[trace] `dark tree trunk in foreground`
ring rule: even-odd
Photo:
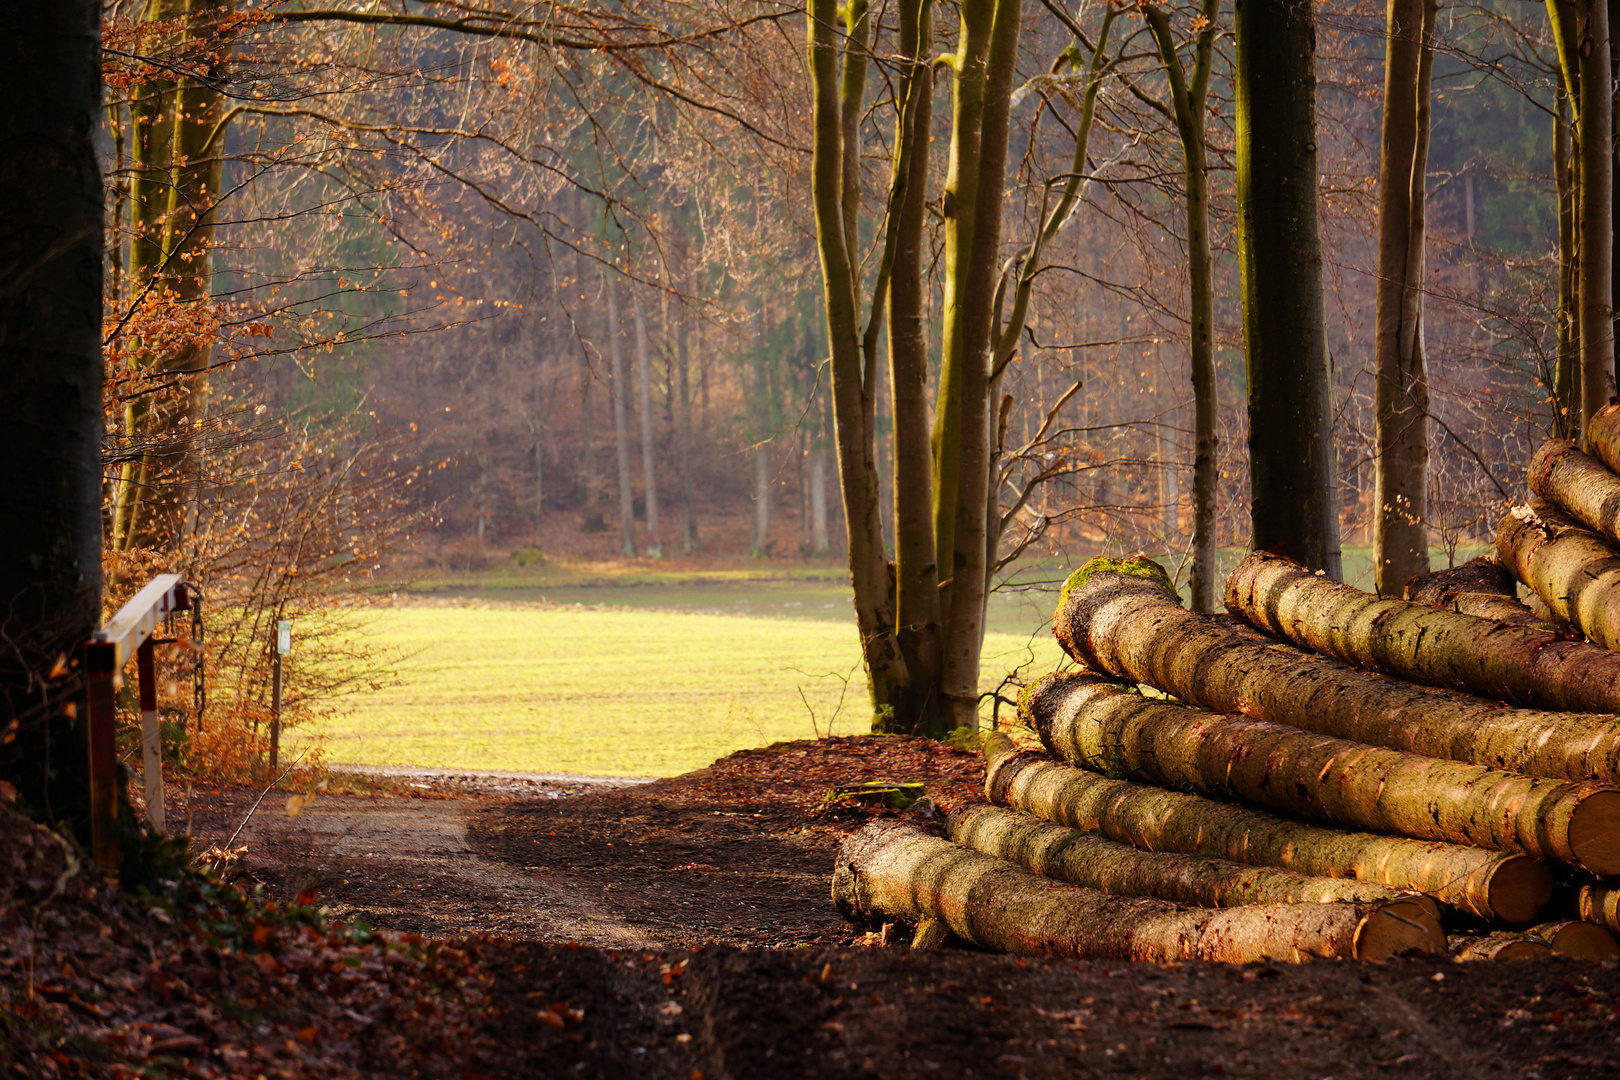
[[[0,498],[0,641],[0,695],[0,778],[15,784],[27,810],[48,819],[78,819],[88,808],[88,764],[83,735],[81,648],[98,622],[101,578],[100,462],[102,361],[100,344],[103,237],[101,175],[92,139],[100,105],[99,5],[77,0],[6,6],[0,16],[0,78],[8,105],[0,122],[0,206],[0,418],[0,457],[8,466]]]
[[[1341,575],[1338,515],[1317,202],[1315,23],[1308,0],[1238,0],[1235,6],[1238,224],[1248,379],[1253,547],[1287,556],[1338,579]]]

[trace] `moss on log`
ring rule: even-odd
[[[1054,617],[1054,632],[1068,653],[1093,669],[1125,680],[1148,684],[1202,708],[1293,725],[1337,738],[1539,776],[1573,780],[1593,778],[1620,784],[1620,720],[1589,714],[1523,710],[1451,690],[1416,685],[1349,666],[1262,635],[1238,621],[1186,611],[1173,591],[1145,577],[1100,573],[1070,591]]]
[[[1515,851],[1604,875],[1620,873],[1620,789],[1599,784],[1538,778],[1338,739],[1271,722],[1206,712],[1145,697],[1088,674],[1060,673],[1045,677],[1027,700],[1026,720],[1053,754],[1069,763],[1171,788],[1251,803],[1304,819],[1414,838]]]
[[[1428,897],[1350,878],[1310,877],[1279,868],[1252,866],[1221,859],[1166,852],[1144,851],[1093,833],[1080,831],[992,805],[980,803],[960,808],[947,817],[947,835],[953,842],[1008,861],[1040,875],[1116,895],[1145,896],[1203,907],[1231,907],[1257,904],[1406,902],[1405,915],[1429,925],[1434,934],[1441,935],[1437,905]]]
[[[1612,651],[1620,646],[1620,553],[1607,540],[1544,499],[1533,499],[1529,504],[1512,508],[1498,523],[1496,541],[1503,562],[1542,599],[1552,613],[1594,643]]]
[[[1483,555],[1470,560],[1463,565],[1416,576],[1405,584],[1403,598],[1408,601],[1510,624],[1557,632],[1560,628],[1549,624],[1518,599],[1516,579],[1495,555]]]
[[[834,902],[847,919],[864,924],[893,920],[915,924],[935,918],[959,938],[984,948],[1020,954],[1148,961],[1199,959],[1241,963],[1268,960],[1296,962],[1321,957],[1376,959],[1411,952],[1430,953],[1444,948],[1444,939],[1402,912],[1409,904],[1307,904],[1261,905],[1221,909],[1190,908],[1163,900],[1117,896],[1040,877],[998,858],[967,849],[905,823],[874,821],[854,833],[840,846],[831,883]]]
[[[1279,867],[1314,877],[1350,878],[1429,895],[1445,904],[1485,920],[1523,923],[1533,920],[1552,896],[1553,879],[1545,864],[1524,856],[1471,847],[1344,831],[1291,821],[1266,812],[1107,777],[1057,762],[1043,753],[1017,749],[1005,735],[992,732],[985,738],[986,797],[993,803],[1149,851],[1172,851],[1253,865]]]
[[[1229,610],[1261,629],[1350,664],[1428,685],[1448,687],[1529,707],[1605,713],[1620,713],[1620,655],[1589,643],[1562,639],[1554,634],[1392,599],[1382,599],[1317,575],[1290,560],[1255,551],[1228,576],[1224,599]]]
[[[1528,469],[1528,480],[1531,491],[1552,503],[1587,527],[1616,542],[1620,542],[1620,478],[1601,462],[1583,452],[1575,443],[1561,439],[1551,439],[1543,443],[1533,456]]]

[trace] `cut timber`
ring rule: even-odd
[[[1408,601],[1515,625],[1523,625],[1545,630],[1556,630],[1518,599],[1516,579],[1493,554],[1477,557],[1460,566],[1416,576],[1405,583],[1403,598]]]
[[[1173,851],[1254,865],[1281,867],[1309,876],[1349,878],[1425,893],[1448,905],[1488,921],[1523,923],[1534,919],[1551,897],[1554,883],[1546,865],[1521,855],[1313,826],[1213,800],[1109,778],[1056,762],[1042,753],[1019,750],[1006,736],[994,731],[985,737],[986,797],[994,803],[1145,850]]]
[[[1094,670],[1155,687],[1198,707],[1288,724],[1343,739],[1545,777],[1620,783],[1620,720],[1588,714],[1522,710],[1454,691],[1420,686],[1355,668],[1266,637],[1240,622],[1186,611],[1168,583],[1150,571],[1131,572],[1139,563],[1158,570],[1150,561],[1138,558],[1084,576],[1091,563],[1070,580],[1054,618],[1054,632],[1067,652]]]
[[[1579,959],[1613,960],[1620,959],[1620,947],[1611,933],[1602,927],[1586,921],[1563,921],[1533,927],[1527,933],[1536,939],[1545,942],[1553,953]]]
[[[1620,477],[1568,440],[1550,439],[1543,443],[1533,456],[1528,469],[1528,480],[1531,491],[1554,504],[1575,519],[1614,542],[1620,542]]]
[[[1605,927],[1620,934],[1620,883],[1592,883],[1581,886],[1577,895],[1577,912],[1581,920]]]
[[[1450,687],[1531,707],[1606,713],[1620,712],[1620,655],[1586,642],[1564,640],[1550,633],[1392,599],[1384,600],[1315,574],[1289,559],[1254,551],[1228,576],[1224,598],[1228,609],[1263,630],[1357,666],[1425,684]]]
[[[1309,877],[1279,868],[1249,866],[1225,860],[1140,850],[1093,833],[1082,832],[991,805],[973,804],[951,813],[946,824],[951,841],[1008,861],[1040,875],[1116,895],[1146,896],[1204,907],[1231,907],[1256,904],[1309,903],[1404,903],[1408,906],[1396,910],[1427,925],[1437,938],[1442,934],[1437,906],[1427,897],[1349,878]]]
[[[1454,958],[1460,961],[1545,959],[1550,958],[1552,950],[1546,943],[1523,933],[1498,933],[1486,936],[1454,936],[1449,939],[1449,948]]]
[[[1597,645],[1613,650],[1620,646],[1620,553],[1608,541],[1544,499],[1533,499],[1530,504],[1512,508],[1498,523],[1496,541],[1501,560],[1542,599],[1550,611]]]
[[[1589,782],[1554,781],[1327,737],[1286,725],[1200,711],[1144,696],[1087,674],[1057,673],[1034,684],[1021,703],[1021,714],[1051,752],[1068,763],[1176,789],[1252,803],[1293,816],[1378,832],[1520,852],[1606,875],[1620,872],[1620,789]]]
[[[1587,419],[1584,436],[1589,452],[1613,472],[1620,474],[1620,403],[1612,402]]]
[[[1268,960],[1301,961],[1319,957],[1375,959],[1412,952],[1430,953],[1444,948],[1444,940],[1400,911],[1408,904],[1311,904],[1257,905],[1223,909],[1189,908],[1162,900],[1116,896],[1040,877],[998,858],[963,848],[909,824],[883,821],[868,824],[851,835],[840,848],[834,868],[831,893],[840,912],[853,922],[870,923],[894,919],[914,924],[935,918],[956,936],[981,947],[1011,953],[1162,962],[1195,958],[1240,963]]]

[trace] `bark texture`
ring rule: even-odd
[[[1615,932],[1620,932],[1620,882],[1596,882],[1582,885],[1577,894],[1577,912],[1581,920],[1599,925]]]
[[[959,938],[988,949],[1019,954],[1150,961],[1198,959],[1240,963],[1267,960],[1298,962],[1318,957],[1376,959],[1408,952],[1435,952],[1445,941],[1398,910],[1408,904],[1306,904],[1260,905],[1223,909],[1191,909],[1163,900],[1116,896],[1043,878],[994,857],[966,849],[907,824],[875,821],[852,834],[838,850],[831,891],[839,911],[855,922],[903,921],[914,925],[935,918]]]
[[[1620,789],[1598,784],[1548,780],[1326,737],[1286,725],[1204,712],[1148,698],[1090,675],[1058,673],[1039,681],[1021,704],[1021,714],[1051,753],[1072,764],[1171,788],[1250,803],[1301,818],[1408,837],[1514,851],[1602,874],[1620,873]]]
[[[1587,453],[1598,460],[1612,472],[1620,473],[1620,404],[1612,403],[1602,408],[1587,421],[1586,432]]]
[[[1550,899],[1554,882],[1546,865],[1527,857],[1470,847],[1324,828],[1205,798],[1110,778],[1056,762],[1044,754],[1017,750],[1005,736],[995,733],[986,738],[986,796],[991,802],[1149,851],[1173,851],[1254,865],[1279,867],[1314,877],[1352,878],[1404,890],[1414,890],[1483,919],[1519,923],[1531,921]]]
[[[1258,904],[1408,901],[1408,917],[1433,923],[1431,929],[1438,933],[1437,908],[1427,897],[1349,878],[1311,877],[1279,868],[1251,866],[1227,860],[1143,850],[1093,834],[1050,823],[1032,816],[981,803],[952,812],[947,821],[947,836],[954,842],[1006,860],[1041,875],[1117,895],[1146,896],[1204,907],[1229,907]]]
[[[1528,471],[1529,486],[1534,493],[1549,501],[1566,513],[1615,542],[1620,542],[1620,477],[1599,461],[1581,451],[1574,443],[1559,438],[1543,442],[1532,458]]]
[[[1545,959],[1551,956],[1551,949],[1543,942],[1525,933],[1498,933],[1489,935],[1474,935],[1449,938],[1448,945],[1454,959],[1461,961],[1526,960]]]
[[[1366,671],[1270,639],[1237,622],[1184,611],[1171,587],[1161,578],[1111,570],[1090,573],[1084,568],[1071,579],[1053,621],[1057,638],[1069,654],[1098,672],[1154,686],[1188,703],[1217,712],[1238,713],[1347,740],[1532,775],[1571,780],[1597,779],[1620,784],[1620,722],[1608,716],[1513,709],[1498,702],[1442,689],[1419,686]],[[1147,560],[1111,564],[1129,571]]]
[[[1255,551],[1228,577],[1225,596],[1226,608],[1263,630],[1354,665],[1428,685],[1449,687],[1530,707],[1607,713],[1620,712],[1620,656],[1588,643],[1564,640],[1552,634],[1398,600],[1384,600],[1316,575],[1294,562]]]
[[[1518,599],[1517,583],[1512,574],[1495,555],[1484,555],[1470,560],[1463,565],[1416,576],[1406,582],[1403,592],[1404,600],[1515,625],[1522,625],[1550,631],[1558,628],[1549,624]]]
[[[1610,651],[1620,645],[1620,553],[1605,539],[1545,501],[1537,499],[1526,505],[1513,508],[1499,521],[1496,538],[1499,554],[1521,580],[1531,587],[1555,618],[1562,620],[1598,646]]]

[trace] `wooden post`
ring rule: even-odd
[[[141,742],[143,777],[148,820],[154,830],[164,832],[164,795],[161,754],[161,734],[158,717],[153,641],[149,638],[136,649],[139,703],[141,714]]]
[[[114,704],[118,651],[115,643],[91,642],[86,645],[85,659],[87,682],[87,735],[90,770],[90,807],[93,859],[104,874],[117,874],[119,861],[117,830],[117,763],[114,741]]]

